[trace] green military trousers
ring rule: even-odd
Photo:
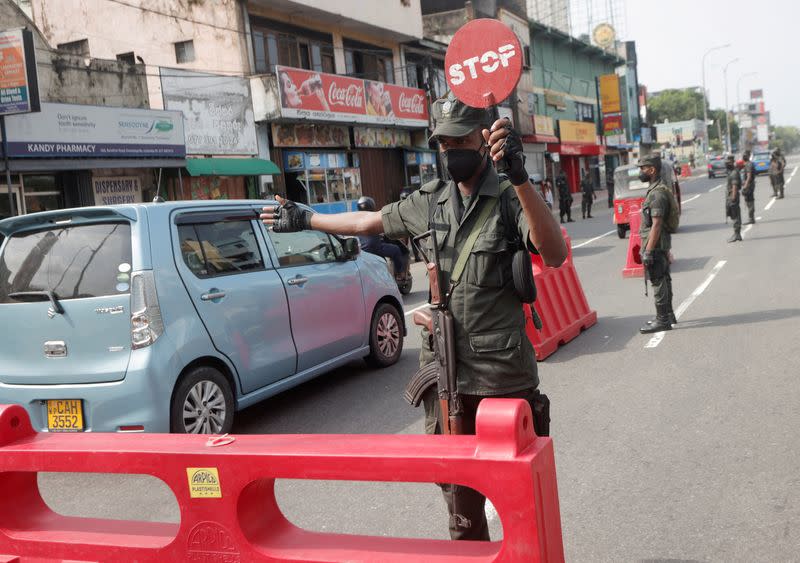
[[[673,299],[668,252],[663,250],[653,250],[653,263],[648,269],[648,276],[652,285],[656,308],[657,311],[672,312],[672,297]]]
[[[734,202],[728,202],[728,216],[733,220],[733,226],[734,234],[740,234],[741,230],[742,221],[741,220],[741,210],[739,201]]]
[[[485,497],[473,489],[461,485],[449,484],[440,484],[450,517],[449,527],[451,539],[456,540],[490,541],[488,522],[485,513]],[[425,430],[427,434],[441,434],[441,425],[439,424],[440,412],[436,386],[431,386],[422,397],[425,411]],[[476,428],[476,415],[478,406],[481,400],[488,397],[472,395],[460,395],[463,406],[463,426],[465,434],[474,435]],[[535,387],[507,394],[493,396],[493,398],[520,398],[526,400],[533,406],[533,400],[537,393]]]

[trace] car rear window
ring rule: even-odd
[[[16,292],[52,291],[60,300],[123,294],[129,292],[131,264],[131,224],[124,222],[69,226],[13,235],[7,241],[0,256],[0,303],[16,303],[20,301],[8,296]]]

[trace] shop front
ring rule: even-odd
[[[256,95],[255,103],[257,119],[272,121],[270,131],[273,160],[283,165],[283,175],[275,178],[274,191],[296,197],[304,195],[307,202],[321,212],[334,212],[351,208],[361,194],[371,196],[380,205],[396,199],[404,185],[411,183],[411,176],[430,176],[432,164],[428,156],[410,170],[407,153],[427,152],[428,147],[424,131],[429,125],[427,100],[423,90],[338,75],[278,66],[274,77],[267,77],[262,80],[269,100],[272,87],[279,106],[273,111]],[[420,146],[415,146],[412,140],[419,140]]]
[[[548,116],[533,114],[531,118],[533,125],[533,134],[522,136],[523,149],[526,159],[526,167],[530,175],[538,174],[545,178],[549,178],[554,185],[555,172],[553,167],[554,161],[548,157],[548,144],[558,144],[559,140],[555,133],[553,119]]]
[[[548,152],[557,154],[561,169],[565,171],[571,191],[577,193],[580,189],[580,182],[583,174],[587,173],[592,175],[596,187],[602,187],[599,176],[600,168],[600,159],[605,153],[605,147],[597,141],[596,126],[593,122],[580,122],[565,120],[559,120],[559,144],[547,144]]]
[[[40,112],[6,117],[7,142],[3,143],[8,153],[11,184],[0,187],[0,217],[72,207],[134,203],[152,199],[165,184],[158,182],[164,171],[185,166],[185,150],[183,120],[180,112],[43,103]],[[0,169],[5,166],[0,159]]]

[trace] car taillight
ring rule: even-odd
[[[131,279],[131,349],[143,348],[154,343],[163,332],[163,324],[156,291],[153,271],[147,271],[133,272]]]

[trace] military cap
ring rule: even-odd
[[[640,158],[638,162],[638,167],[652,166],[659,170],[661,169],[661,159],[660,155],[656,154],[649,154]]]
[[[459,137],[465,136],[474,130],[483,127],[488,127],[493,121],[490,112],[485,109],[475,108],[468,106],[456,98],[453,94],[449,93],[448,95],[435,101],[432,105],[432,113],[435,126],[430,139],[440,136]]]

